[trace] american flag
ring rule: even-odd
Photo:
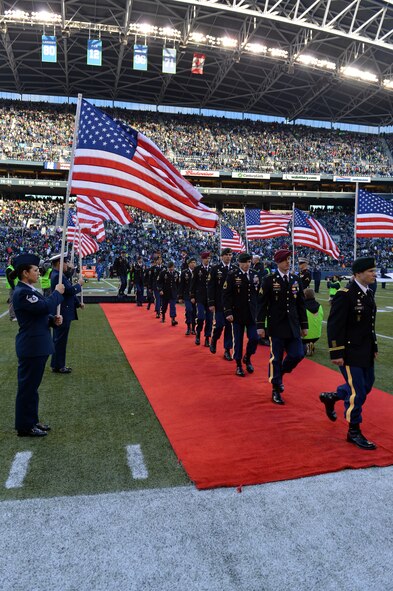
[[[363,189],[359,189],[358,198],[358,206],[356,220],[356,237],[393,237],[393,203]]]
[[[316,220],[304,212],[295,208],[294,211],[294,217],[292,227],[294,244],[304,245],[317,250],[324,252],[334,259],[338,260],[340,255],[338,248],[324,227]]]
[[[110,200],[130,205],[180,224],[208,232],[215,232],[218,220],[218,214],[200,202],[202,196],[176,169],[164,156],[153,142],[143,135],[124,123],[116,121],[84,100],[82,102],[78,136],[71,176],[71,190],[73,194]]]
[[[121,225],[129,224],[134,220],[126,209],[124,205],[112,201],[83,196],[77,196],[77,215],[79,224],[81,231],[89,233],[95,237],[97,241],[102,242],[105,238],[105,233],[104,220],[113,221]]]
[[[246,250],[245,246],[239,234],[236,230],[232,229],[225,225],[221,225],[221,248],[231,248],[235,252],[245,252]]]
[[[246,208],[245,211],[246,235],[248,240],[270,238],[280,236],[285,236],[289,235],[288,226],[291,219],[291,215],[277,214],[265,210],[250,208]]]
[[[77,253],[84,257],[90,254],[96,253],[99,249],[99,245],[93,237],[86,233],[79,230],[77,223],[77,219],[76,212],[70,209],[68,214],[67,231],[67,242],[74,242],[74,247]]]

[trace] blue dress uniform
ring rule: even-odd
[[[142,262],[139,261],[134,264],[132,268],[131,275],[132,281],[135,286],[136,292],[136,302],[138,307],[142,307],[143,303],[144,281],[144,266]]]
[[[195,267],[190,291],[191,299],[195,299],[197,308],[197,320],[195,344],[199,345],[202,331],[204,328],[205,346],[210,346],[210,338],[212,330],[212,325],[213,313],[209,310],[208,301],[207,284],[210,271],[210,265],[201,264]]]
[[[238,368],[241,368],[242,358],[247,365],[247,370],[252,374],[253,368],[250,361],[251,356],[255,353],[258,344],[257,323],[256,324],[258,293],[260,288],[260,283],[258,273],[250,269],[247,273],[238,268],[235,269],[229,273],[223,287],[223,304],[225,317],[233,316],[234,355]],[[248,339],[246,350],[245,357],[243,358],[243,349],[244,333],[246,329]],[[244,372],[235,372],[239,375],[244,375]]]
[[[212,353],[216,353],[216,344],[224,330],[224,348],[227,354],[226,358],[228,359],[228,353],[233,347],[233,328],[232,323],[228,322],[224,314],[223,293],[223,287],[226,281],[229,272],[235,269],[235,266],[230,263],[226,265],[222,262],[212,267],[211,271],[208,277],[208,306],[215,306],[214,321],[214,325],[211,342],[210,349]]]
[[[364,449],[375,449],[376,445],[365,438],[359,429],[362,422],[362,408],[374,382],[374,359],[378,349],[375,328],[376,306],[372,290],[360,285],[357,281],[353,280],[344,288],[339,289],[333,298],[327,325],[327,331],[330,356],[332,360],[344,359],[344,365],[340,365],[339,368],[345,380],[344,384],[338,387],[336,392],[325,392],[320,395],[321,402],[325,404],[327,416],[334,422],[337,417],[333,407],[337,400],[344,400],[344,416],[349,425],[347,440]],[[369,261],[369,269],[376,266],[372,259],[366,257],[355,260],[352,268],[357,269],[356,264],[364,264],[363,261]]]
[[[304,357],[304,351],[301,338],[301,330],[308,328],[307,315],[303,291],[299,276],[287,273],[287,279],[283,278],[278,270],[263,279],[262,285],[259,297],[257,321],[259,328],[264,329],[266,319],[270,343],[270,357],[268,369],[268,378],[273,387],[273,398],[276,392],[283,391],[282,378],[283,373],[290,373]],[[277,404],[284,404],[281,399]],[[283,361],[284,351],[287,355]]]
[[[196,304],[192,303],[190,293],[191,285],[194,271],[189,268],[185,268],[180,274],[179,291],[178,295],[180,300],[184,300],[185,306],[185,321],[187,328],[186,335],[195,334],[196,316]]]
[[[162,322],[165,322],[165,316],[169,303],[170,311],[170,316],[172,320],[172,325],[177,325],[176,316],[176,305],[180,275],[178,271],[175,270],[173,265],[169,264],[167,268],[161,271],[157,280],[157,287],[161,293],[161,302]]]
[[[76,309],[80,305],[76,295],[81,292],[81,285],[77,284],[73,285],[63,274],[62,281],[65,288],[60,314],[63,316],[63,323],[59,326],[53,326],[53,336],[54,352],[51,359],[51,367],[53,372],[69,373],[70,369],[66,367],[66,349],[71,322],[78,319]],[[53,269],[51,276],[51,287],[52,293],[59,282],[59,270]]]
[[[13,303],[19,326],[19,332],[16,337],[16,351],[18,358],[18,388],[16,400],[16,408],[15,427],[19,434],[27,433],[39,422],[38,411],[39,396],[38,391],[43,375],[48,356],[53,353],[54,349],[50,328],[53,317],[56,313],[56,307],[63,301],[63,297],[58,291],[54,291],[47,299],[33,288],[25,283],[20,281],[15,288],[13,299]]]

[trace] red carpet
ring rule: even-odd
[[[271,388],[267,380],[268,347],[260,347],[253,359],[255,374],[240,378],[234,375],[235,364],[223,360],[221,342],[214,356],[203,346],[196,347],[193,336],[186,337],[182,308],[178,327],[171,327],[169,322],[162,324],[151,311],[131,305],[103,304],[102,308],[126,356],[145,392],[178,457],[193,482],[201,489],[222,486],[237,486],[291,479],[351,468],[393,465],[393,396],[375,389],[370,395],[364,409],[364,431],[366,436],[378,444],[377,451],[363,451],[345,441],[347,425],[343,417],[342,403],[337,403],[338,419],[335,424],[328,420],[318,397],[320,391],[334,390],[343,379],[336,372],[306,359],[285,380],[285,407],[278,407],[270,402]]]

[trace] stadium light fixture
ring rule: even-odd
[[[383,85],[386,89],[390,90],[393,90],[393,80],[386,79],[383,81]]]
[[[309,54],[301,54],[295,58],[297,62],[303,65],[317,68],[326,70],[335,71],[336,69],[336,63],[326,60],[317,58]]]
[[[52,24],[55,23],[60,23],[62,19],[61,15],[46,11],[41,11],[39,12],[32,12],[31,15],[31,19],[36,22]]]
[[[238,41],[235,39],[234,39],[227,37],[223,37],[219,39],[223,47],[236,48],[238,45]]]
[[[267,46],[257,43],[247,43],[245,47],[245,50],[256,54],[266,54],[268,49]]]
[[[30,16],[29,13],[25,12],[21,10],[6,10],[4,14],[4,16],[8,18],[17,20],[17,21],[29,19]]]
[[[190,36],[190,41],[197,43],[201,43],[206,41],[206,37],[203,33],[193,32]]]
[[[350,66],[344,66],[339,70],[343,76],[347,77],[361,81],[378,83],[379,81],[377,76],[371,72],[359,70],[360,69]]]

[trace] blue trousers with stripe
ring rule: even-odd
[[[159,314],[161,309],[161,296],[159,290],[156,288],[154,288],[153,291],[154,294],[155,310],[156,313]]]
[[[185,303],[185,321],[187,325],[194,325],[196,321],[196,305],[191,302],[190,300],[186,299],[184,303]]]
[[[273,336],[269,338],[270,342],[270,355],[268,373],[269,382],[274,386],[278,386],[282,384],[282,373],[290,373],[300,362],[304,357],[304,348],[300,337],[296,338],[281,338]],[[285,359],[284,357],[284,353],[286,353]]]
[[[256,324],[250,324],[246,325],[242,323],[233,322],[234,350],[234,359],[238,362],[242,361],[243,355],[243,345],[245,329],[248,338],[245,355],[249,358],[255,353],[257,348],[258,342],[258,337]]]
[[[344,401],[344,417],[349,423],[358,424],[362,422],[362,407],[366,400],[368,394],[371,390],[375,379],[374,366],[366,368],[344,365],[339,368],[346,382],[346,383],[338,387],[336,393],[338,398]]]
[[[224,329],[224,349],[232,349],[233,345],[233,336],[232,323],[227,321],[222,310],[215,310],[215,322],[212,337],[215,341],[219,340]]]
[[[213,315],[209,308],[202,303],[197,302],[197,330],[200,334],[204,327],[204,337],[211,337],[213,319]]]

